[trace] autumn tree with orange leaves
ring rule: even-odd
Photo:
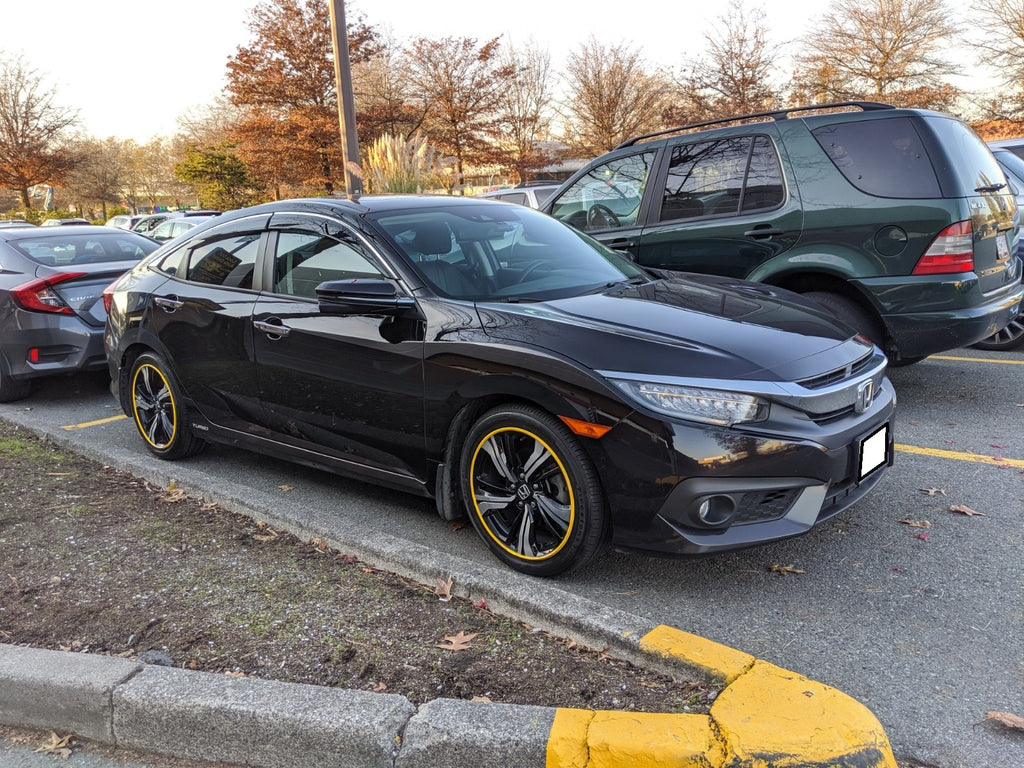
[[[339,182],[344,187],[344,178],[328,0],[266,0],[251,10],[248,26],[254,38],[248,46],[240,46],[227,64],[228,99],[241,111],[234,129],[238,156],[245,161],[256,178],[280,198],[283,188],[318,188],[330,194]],[[378,50],[377,33],[358,17],[347,27],[350,61],[355,65],[373,55]]]

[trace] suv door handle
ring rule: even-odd
[[[184,305],[184,302],[171,295],[170,297],[154,297],[153,301],[165,311],[171,313],[180,308]]]
[[[603,244],[615,250],[626,250],[635,247],[636,242],[630,239],[624,238],[619,238],[617,239],[612,239],[607,241],[603,241]]]
[[[290,333],[290,329],[279,322],[275,323],[260,321],[252,321],[255,328],[275,338],[281,338],[285,337]]]
[[[773,236],[785,234],[785,230],[776,227],[766,226],[760,226],[742,233],[747,237],[760,238],[769,238]]]

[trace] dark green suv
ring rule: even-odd
[[[543,205],[545,211],[651,268],[714,274],[757,281],[792,290],[813,299],[877,343],[895,364],[913,363],[927,355],[975,343],[1005,326],[1018,312],[1022,298],[1016,205],[1000,168],[984,142],[965,123],[944,114],[867,102],[850,102],[769,112],[682,127],[633,139],[584,166]]]

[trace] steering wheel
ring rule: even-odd
[[[533,262],[526,266],[518,282],[521,283],[525,282],[534,272],[541,268],[551,268],[551,264],[545,260],[539,260]]]
[[[616,214],[607,206],[599,203],[595,203],[588,209],[587,216],[587,223],[589,227],[596,228],[604,226],[610,226],[619,227],[621,223]]]

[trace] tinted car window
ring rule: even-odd
[[[635,225],[644,188],[656,157],[656,152],[647,151],[619,158],[595,167],[579,179],[554,202],[551,212],[553,216],[583,231]]]
[[[776,207],[782,203],[784,187],[780,165],[770,139],[766,136],[747,136],[673,146],[660,212],[660,219],[664,221],[739,213],[743,211]]]
[[[278,237],[274,268],[275,279],[273,289],[275,293],[308,298],[316,298],[316,287],[326,281],[378,277],[382,274],[363,253],[362,248],[354,238],[347,243],[329,236],[303,232],[281,232]]]
[[[137,236],[122,237],[112,233],[92,233],[52,237],[25,238],[8,243],[37,263],[52,266],[138,260],[155,249],[158,245]]]
[[[248,289],[252,288],[253,274],[258,248],[259,234],[244,234],[212,241],[205,241],[190,251],[186,278],[190,281],[207,284]]]
[[[942,197],[939,184],[920,136],[909,117],[836,123],[817,128],[812,134],[843,176],[857,189],[876,196],[895,198],[929,198]]]
[[[936,119],[930,123],[939,138],[940,142],[949,148],[949,156],[956,166],[957,175],[968,184],[967,194],[973,191],[986,191],[1006,182],[1003,173],[988,147],[969,126],[959,121],[948,119]]]

